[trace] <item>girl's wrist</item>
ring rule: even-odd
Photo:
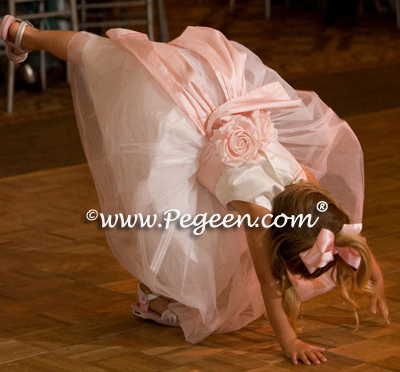
[[[293,345],[295,342],[299,340],[300,339],[296,336],[295,338],[290,339],[290,340],[283,343],[281,343],[281,346],[284,351],[288,346],[289,346]]]

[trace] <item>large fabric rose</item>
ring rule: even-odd
[[[264,152],[265,155],[267,145],[272,141],[277,139],[277,132],[272,123],[270,117],[269,112],[264,110],[256,110],[249,113],[236,114],[223,116],[216,123],[210,142],[214,144],[216,149],[216,153],[220,158],[222,163],[236,167],[245,164],[254,164],[260,161]]]

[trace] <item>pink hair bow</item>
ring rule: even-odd
[[[334,260],[334,255],[337,254],[348,264],[356,269],[358,268],[361,260],[359,253],[354,249],[350,247],[339,247],[334,245],[335,234],[328,229],[322,228],[312,248],[300,253],[300,257],[303,262],[311,274],[318,268],[325,267],[330,262]],[[357,224],[347,224],[343,225],[342,232],[360,234],[362,227],[362,223]]]

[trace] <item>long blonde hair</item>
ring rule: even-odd
[[[356,322],[356,330],[358,329],[359,321],[357,310],[359,307],[352,297],[355,287],[365,293],[382,300],[371,280],[372,259],[370,250],[364,238],[359,235],[341,232],[343,225],[349,223],[349,217],[328,191],[320,189],[312,184],[305,182],[300,182],[286,187],[284,191],[275,197],[272,213],[275,217],[283,213],[288,216],[304,214],[311,214],[313,222],[319,217],[317,223],[312,227],[308,227],[307,224],[292,226],[288,224],[282,228],[272,227],[271,260],[273,274],[281,283],[282,298],[284,310],[295,327],[295,319],[300,315],[301,303],[298,294],[288,277],[287,270],[294,274],[298,274],[305,279],[313,279],[323,274],[334,267],[332,274],[336,271],[336,282],[337,288],[343,300],[353,308]],[[354,248],[361,256],[360,266],[356,271],[336,254],[331,262],[324,267],[318,269],[311,274],[302,261],[299,254],[313,246],[319,233],[323,227],[335,233],[335,245]],[[316,207],[319,201],[325,201],[328,205],[327,211],[319,212]]]

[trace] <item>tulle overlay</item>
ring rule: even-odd
[[[82,142],[99,197],[102,213],[106,215],[123,214],[158,215],[159,223],[166,210],[175,209],[193,216],[206,213],[207,215],[232,213],[198,182],[196,177],[201,155],[208,142],[210,115],[224,103],[271,83],[279,82],[288,98],[298,104],[271,111],[271,119],[278,132],[278,140],[300,163],[311,171],[325,188],[331,191],[348,212],[352,223],[361,222],[364,186],[362,152],[357,139],[347,123],[340,119],[312,92],[295,91],[274,71],[264,65],[258,57],[240,44],[227,41],[217,30],[189,27],[179,38],[168,44],[149,42],[145,35],[124,29],[110,29],[106,38],[83,32],[73,37],[68,48],[72,90],[77,120]],[[105,228],[107,240],[114,255],[121,265],[155,292],[177,300],[168,307],[178,315],[186,340],[195,344],[214,332],[227,332],[239,329],[262,315],[265,310],[260,288],[248,248],[244,228],[207,228],[202,235],[195,236],[191,228],[184,229],[172,223],[169,228]],[[327,276],[308,282],[292,278],[303,301],[333,287],[334,283]]]

